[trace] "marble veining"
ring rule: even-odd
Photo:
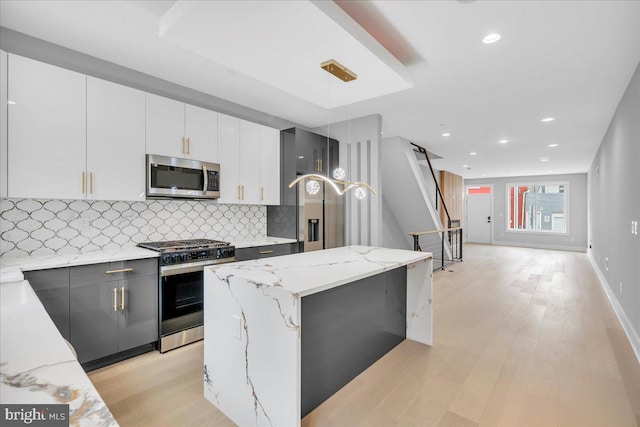
[[[402,266],[407,266],[407,315],[407,337],[427,344],[431,344],[431,254],[427,253],[361,246],[350,246],[321,251],[301,253],[271,258],[219,265],[205,269],[205,283],[204,292],[205,310],[204,369],[205,397],[237,424],[244,426],[296,426],[300,424],[301,405],[300,396],[300,356],[301,334],[304,327],[301,323],[301,303],[304,296],[381,273]]]
[[[84,389],[67,384],[63,385],[55,384],[39,378],[38,371],[44,371],[54,369],[63,365],[77,363],[76,361],[63,361],[33,368],[26,371],[10,374],[5,369],[6,363],[0,364],[0,383],[11,388],[24,390],[35,393],[42,393],[51,398],[56,403],[69,405],[69,426],[97,425],[113,427],[118,425],[102,400],[89,390]]]

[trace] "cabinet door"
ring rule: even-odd
[[[83,181],[86,164],[86,76],[78,73],[15,55],[8,55],[8,98],[10,102],[8,106],[8,196],[16,198],[30,198],[85,199],[86,177]]]
[[[197,160],[218,163],[218,113],[213,111],[186,104],[185,107],[185,137],[188,138],[186,152],[187,150],[187,157]]]
[[[119,286],[121,282],[85,283],[73,281],[73,267],[70,289],[70,340],[77,353],[79,362],[83,363],[113,354],[118,352],[118,335]]]
[[[61,334],[65,339],[69,340],[70,299],[69,276],[69,268],[60,268],[56,269],[41,270],[25,272],[24,277],[28,281]]]
[[[145,93],[140,91],[92,77],[87,77],[87,148],[88,198],[102,200],[125,200],[129,201],[144,200],[145,194]]]
[[[129,279],[118,282],[120,294],[118,328],[118,351],[122,351],[153,342],[158,341],[158,275],[152,275]]]
[[[260,138],[260,129],[259,125],[248,121],[240,120],[240,150],[239,157],[241,193],[241,203],[246,204],[256,204],[260,203],[260,179],[259,175],[260,159],[260,152],[259,148]]]
[[[146,153],[183,158],[187,157],[187,146],[184,131],[184,112],[185,104],[174,100],[147,93],[146,96]]]
[[[320,135],[296,128],[295,130],[296,140],[296,166],[298,174],[315,174],[326,175],[327,163],[327,138]]]
[[[7,53],[0,50],[0,197],[7,197],[7,168],[8,164],[7,159]]]
[[[219,203],[239,203],[241,194],[240,190],[239,173],[239,133],[240,119],[222,114],[218,114],[218,161],[220,165],[220,194]]]
[[[259,169],[260,175],[260,204],[271,205],[280,205],[280,134],[279,130],[264,126],[260,126],[260,141],[259,145],[260,157],[260,165]]]

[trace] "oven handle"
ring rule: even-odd
[[[167,266],[160,267],[160,273],[161,277],[165,277],[170,276],[199,271],[203,271],[206,266],[214,265],[214,262],[208,261],[202,261],[198,262]]]
[[[206,194],[208,187],[208,171],[206,165],[203,165],[203,174],[204,178],[203,183],[203,194]]]

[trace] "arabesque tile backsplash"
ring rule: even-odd
[[[135,246],[138,242],[195,238],[207,238],[236,241],[266,237],[266,207],[255,205],[225,205],[205,201],[179,200],[154,200],[130,202],[117,201],[52,200],[33,199],[0,199],[0,257],[15,257],[29,255],[88,252],[103,249],[114,249]]]

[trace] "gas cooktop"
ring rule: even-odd
[[[143,242],[138,244],[139,247],[145,248],[161,252],[177,250],[208,249],[228,247],[232,245],[228,242],[208,239],[188,239],[184,240],[159,241],[155,242]]]

